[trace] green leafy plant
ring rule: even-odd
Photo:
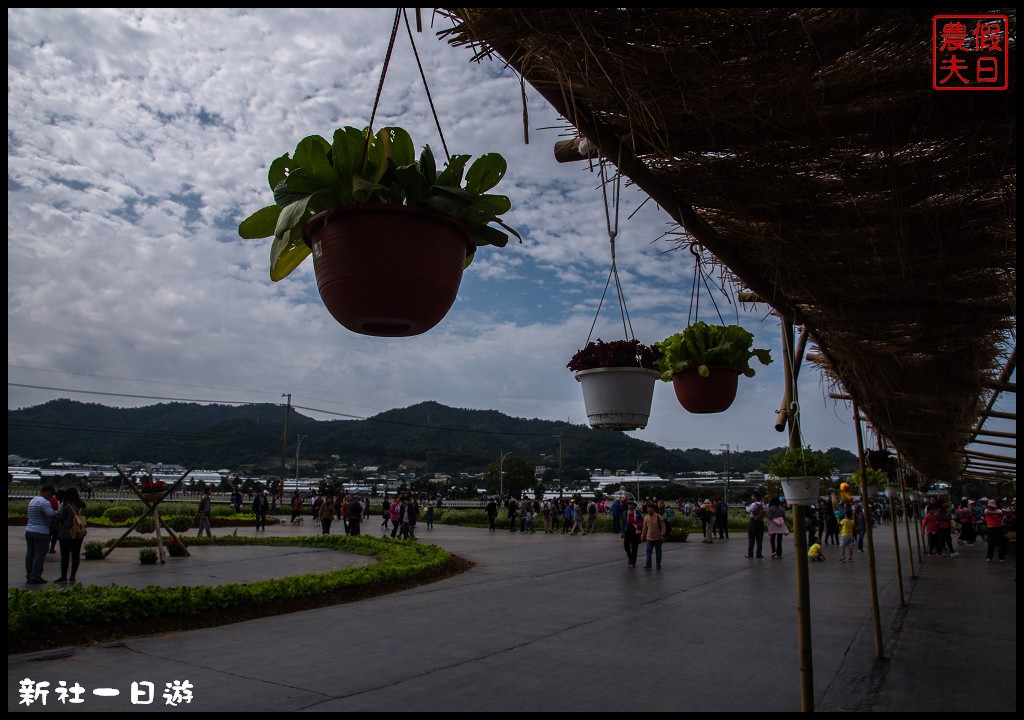
[[[815,452],[809,448],[794,448],[776,453],[770,458],[765,469],[768,474],[780,478],[807,477],[816,477],[826,480],[830,478],[835,468],[832,458],[821,452]]]
[[[607,342],[599,339],[588,343],[585,347],[577,351],[566,366],[573,372],[592,369],[614,367],[637,367],[651,369],[655,369],[655,362],[659,355],[655,348],[642,344],[637,339],[627,340],[619,340]]]
[[[867,467],[865,473],[868,486],[884,486],[888,485],[886,474],[882,471]],[[851,475],[850,483],[857,488],[861,488],[861,475],[859,469]]]
[[[158,557],[156,550],[151,547],[142,547],[139,552],[139,559],[141,564],[156,564]]]
[[[418,160],[410,134],[400,127],[386,127],[371,135],[369,128],[342,127],[334,131],[333,143],[316,134],[300,140],[293,153],[282,155],[271,163],[267,178],[276,203],[260,209],[241,222],[237,231],[242,239],[260,239],[273,236],[270,265],[271,280],[278,281],[290,274],[311,252],[303,239],[303,225],[316,213],[365,204],[386,204],[405,205],[446,215],[465,224],[477,245],[506,246],[509,233],[521,239],[520,234],[499,218],[511,208],[509,197],[487,193],[502,180],[508,164],[497,152],[482,155],[466,168],[470,155],[454,155],[439,173],[431,149],[425,145]]]
[[[672,335],[653,345],[659,355],[654,366],[662,373],[661,380],[668,382],[672,380],[672,375],[695,368],[702,377],[708,377],[711,366],[725,366],[734,368],[747,377],[752,377],[756,374],[749,361],[755,357],[762,365],[769,365],[772,361],[769,349],[753,349],[753,335],[738,325],[710,325],[699,321],[686,328],[683,332]]]
[[[84,544],[84,556],[86,560],[92,560],[103,559],[104,547],[102,543],[95,541],[90,541]]]

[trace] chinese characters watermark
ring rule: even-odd
[[[19,705],[31,706],[36,703],[46,707],[52,688],[53,696],[50,705],[84,704],[85,700],[83,696],[87,693],[86,689],[76,682],[69,686],[67,681],[61,680],[53,687],[49,681],[37,681],[27,678],[19,682]],[[193,702],[193,685],[187,680],[174,680],[165,684],[162,696],[165,705],[175,707]],[[129,697],[132,705],[153,704],[155,695],[156,686],[150,681],[131,682]],[[118,697],[122,693],[116,688],[103,687],[92,689],[91,694],[97,697]]]
[[[933,90],[1006,90],[1008,86],[1008,45],[1007,40],[1008,18],[1003,15],[935,15],[933,19],[933,59],[932,68]]]

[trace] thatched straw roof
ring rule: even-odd
[[[1009,91],[945,92],[932,90],[932,12],[908,9],[463,9],[448,10],[456,23],[447,40],[507,61],[584,135],[736,276],[739,283],[808,330],[828,373],[904,458],[928,477],[951,480],[963,469],[962,450],[993,392],[986,383],[1004,367],[1006,348],[1016,346],[1015,10],[959,11],[1009,15]]]

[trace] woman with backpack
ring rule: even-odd
[[[75,486],[65,489],[62,503],[54,521],[57,531],[60,554],[61,574],[55,583],[75,583],[81,557],[81,551],[87,531],[87,523],[85,517],[86,505]]]

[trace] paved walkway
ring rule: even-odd
[[[18,685],[24,679],[117,689],[119,697],[85,696],[82,710],[178,709],[209,711],[796,711],[800,710],[793,557],[745,559],[746,538],[737,537],[710,545],[693,542],[666,545],[662,571],[627,568],[618,537],[608,534],[573,537],[437,526],[419,536],[477,563],[471,571],[447,580],[366,601],[190,632],[180,632],[86,648],[8,656],[8,710],[39,711],[43,707],[19,705]],[[987,564],[982,546],[967,548],[956,558],[915,560],[916,579],[909,579],[906,547],[902,549],[905,605],[900,606],[890,526],[881,526],[875,534],[884,659],[876,660],[866,552],[850,564],[838,563],[838,551],[827,547],[828,561],[810,566],[814,694],[817,711],[1016,711],[1016,559]],[[224,554],[229,548],[197,548],[194,557],[149,569],[197,584],[238,579],[239,570]],[[265,565],[284,575],[326,569],[348,561],[325,553],[280,556],[267,553]],[[9,528],[9,585],[22,587],[24,542],[22,528]],[[193,701],[176,709],[159,703],[163,685],[176,680],[192,683]],[[153,681],[158,693],[153,705],[131,705],[131,681]],[[144,584],[149,579],[135,571],[136,550],[117,550],[129,559],[119,583]],[[318,528],[277,525],[268,534],[314,534]],[[100,576],[84,560],[78,577],[87,582]],[[46,710],[71,708],[56,704],[52,691]],[[90,531],[90,539],[105,539],[104,531]],[[49,563],[45,577],[59,574]],[[380,527],[371,519],[363,529]]]

